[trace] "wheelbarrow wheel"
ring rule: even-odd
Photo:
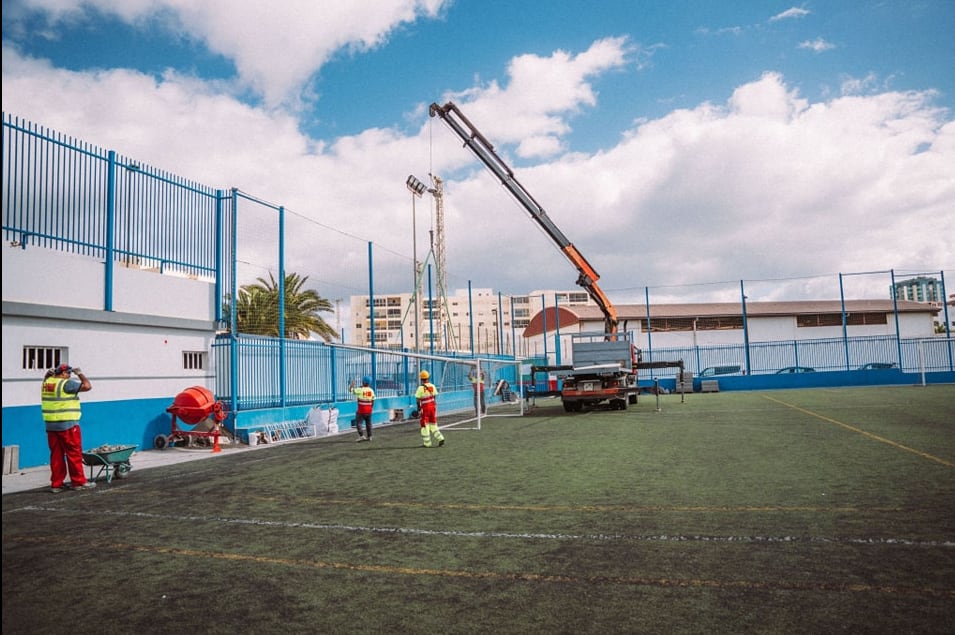
[[[129,472],[132,468],[131,464],[125,462],[116,465],[114,477],[119,479],[123,479],[128,477]]]
[[[155,437],[153,444],[155,449],[162,450],[167,448],[171,444],[168,436],[164,435],[160,434]]]

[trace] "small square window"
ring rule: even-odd
[[[207,363],[207,352],[189,351],[183,351],[183,370],[202,370],[206,369]]]
[[[21,368],[24,370],[44,370],[56,367],[62,363],[68,363],[67,347],[45,346],[23,346]]]

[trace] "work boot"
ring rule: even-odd
[[[365,441],[365,439],[364,435],[360,434],[356,442],[361,442]]]

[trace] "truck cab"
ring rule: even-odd
[[[573,364],[572,369],[563,371],[557,375],[562,379],[561,398],[565,412],[572,412],[607,404],[612,409],[623,410],[636,401],[639,390],[635,365],[635,349],[628,334],[581,333],[573,335],[571,341]]]

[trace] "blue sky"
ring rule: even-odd
[[[517,176],[602,275],[601,284],[615,302],[642,301],[647,286],[658,302],[738,298],[739,279],[751,281],[757,299],[832,298],[834,273],[867,271],[930,272],[954,268],[955,202],[955,3],[950,0],[669,2],[608,0],[597,2],[382,0],[360,2],[128,1],[5,0],[3,6],[3,111],[206,184],[237,188],[295,211],[301,244],[290,243],[291,269],[307,274],[326,298],[364,293],[368,241],[376,246],[376,284],[386,292],[407,292],[412,242],[406,175],[444,178],[449,290],[474,285],[510,293],[574,286],[575,270],[450,132],[426,114],[428,103],[453,99],[517,170]],[[274,256],[251,244],[241,256],[253,278],[274,269]],[[423,200],[417,242],[426,246],[435,215],[433,200]],[[885,276],[871,276],[871,290],[858,283],[855,295],[885,293]]]

